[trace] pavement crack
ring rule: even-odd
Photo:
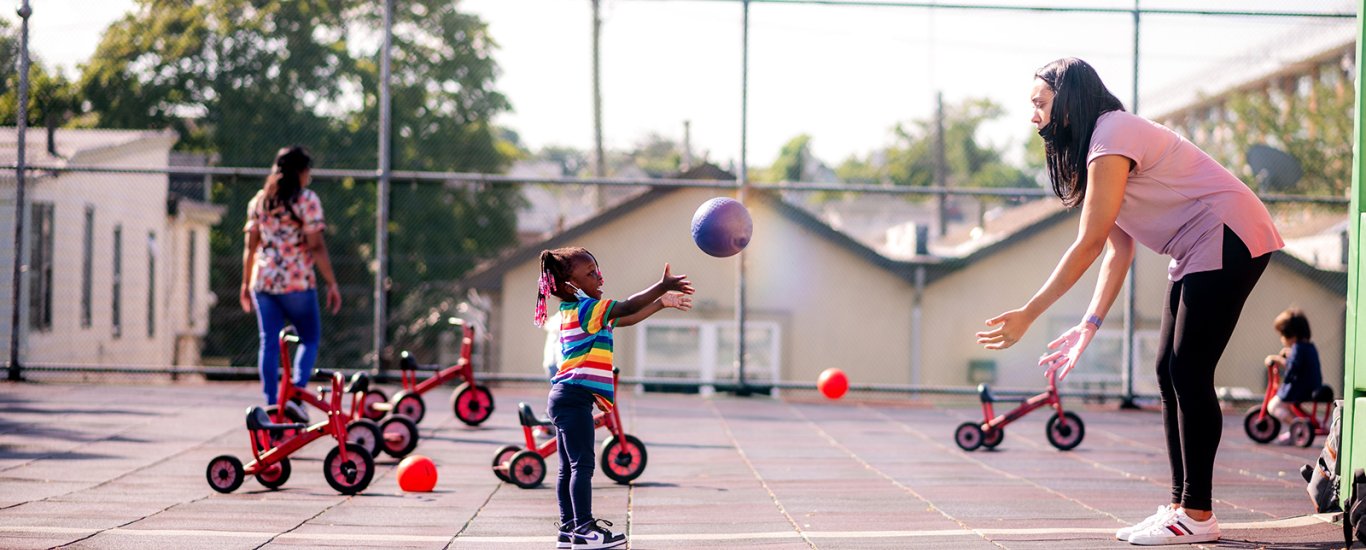
[[[743,449],[730,427],[729,423],[724,416],[716,406],[714,400],[709,399],[704,401],[714,415],[718,418],[727,437],[741,458],[764,490],[769,496],[778,510],[807,545],[814,550],[818,548],[797,522],[785,508],[781,501],[759,472]]]

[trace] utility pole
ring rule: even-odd
[[[11,381],[21,380],[21,368],[19,362],[19,348],[21,279],[23,254],[23,236],[25,199],[27,110],[30,64],[28,49],[29,31],[29,18],[32,12],[28,0],[23,0],[17,12],[21,19],[21,36],[19,58],[19,76],[17,104],[17,145],[15,221],[14,237],[15,241],[11,296],[11,316],[10,353],[7,378]]]
[[[377,373],[383,364],[383,357],[387,336],[387,301],[388,277],[387,273],[389,198],[391,171],[391,93],[390,89],[393,10],[393,0],[384,0],[383,25],[383,40],[380,53],[379,132],[378,141],[378,169],[376,229],[374,308],[374,359],[372,370]]]
[[[592,71],[594,131],[594,176],[598,178],[606,177],[605,157],[603,143],[602,116],[601,78],[600,55],[600,33],[601,29],[600,0],[591,0],[592,10]],[[600,186],[593,186],[590,191],[594,206],[600,210],[605,207],[605,199]]]
[[[936,93],[935,142],[934,175],[935,185],[942,189],[947,189],[947,173],[944,132],[944,116],[942,96],[942,90]],[[947,234],[947,206],[948,196],[946,192],[942,192],[937,195],[938,199],[938,234],[941,238]]]

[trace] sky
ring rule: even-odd
[[[969,98],[989,98],[1004,107],[1003,117],[983,128],[981,137],[1018,155],[1031,133],[1028,93],[1034,70],[1056,58],[1075,55],[1093,64],[1116,96],[1133,109],[1133,24],[1131,15],[777,4],[751,4],[745,161],[752,167],[769,165],[785,142],[799,134],[810,134],[813,153],[832,166],[851,156],[863,156],[890,143],[894,126],[931,117],[937,92],[948,106]],[[601,41],[604,141],[608,149],[628,149],[653,133],[681,142],[685,120],[690,122],[692,149],[723,165],[741,160],[742,9],[738,2],[673,0],[603,0]],[[460,0],[461,9],[484,18],[498,47],[494,56],[502,71],[495,86],[510,99],[514,110],[495,121],[516,131],[531,149],[557,144],[587,150],[592,148],[591,12],[589,0]],[[1146,14],[1140,27],[1139,114],[1152,114],[1141,108],[1269,56],[1281,55],[1285,43],[1352,25],[1353,20]],[[104,28],[137,5],[133,0],[30,0],[34,13],[31,19],[31,52],[44,62],[73,73],[93,52]],[[1229,10],[1285,10],[1282,0],[1141,0],[1141,7]],[[1127,9],[1139,0],[1074,0],[1067,2],[995,0],[992,5],[1062,5]],[[1338,0],[1307,0],[1290,4],[1298,11],[1351,11],[1351,3]],[[17,22],[14,11],[6,8],[4,17]]]

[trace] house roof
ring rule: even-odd
[[[26,163],[40,165],[64,165],[79,155],[92,153],[124,146],[146,140],[159,140],[173,137],[175,133],[168,131],[92,129],[77,129],[57,128],[54,134],[55,157],[49,150],[47,128],[27,128],[26,135]],[[0,127],[0,164],[15,164],[18,160],[18,132],[16,127]]]

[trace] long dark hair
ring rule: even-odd
[[[1092,66],[1078,58],[1062,58],[1049,63],[1036,72],[1035,77],[1043,81],[1055,94],[1048,124],[1038,132],[1044,141],[1047,169],[1055,194],[1070,208],[1081,204],[1086,194],[1088,171],[1086,162],[1093,132],[1099,117],[1108,112],[1125,110],[1119,99],[1107,89]]]
[[[283,206],[291,217],[302,225],[302,221],[292,206],[302,190],[302,172],[311,169],[312,159],[306,148],[297,145],[279,149],[270,174],[264,186],[263,200],[261,206],[262,210],[268,212]]]

